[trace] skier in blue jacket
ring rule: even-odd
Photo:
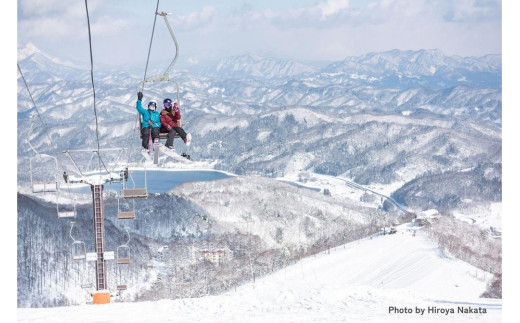
[[[159,130],[161,125],[160,118],[160,112],[156,111],[157,105],[156,101],[152,100],[148,103],[148,110],[144,109],[142,105],[142,100],[143,96],[142,92],[138,92],[138,99],[136,103],[136,107],[137,111],[141,114],[142,118],[142,130],[141,128],[142,146],[144,151],[149,151],[148,142],[149,140],[150,130],[153,142],[157,142],[159,139]]]

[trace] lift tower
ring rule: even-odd
[[[126,170],[115,171],[114,169],[108,170],[105,166],[103,171],[101,167],[93,172],[88,170],[96,153],[99,157],[99,151],[120,151],[119,155],[120,157],[124,149],[118,148],[113,149],[87,150],[71,150],[62,152],[68,155],[81,176],[77,177],[64,174],[65,179],[69,183],[78,183],[90,185],[92,194],[94,225],[94,248],[97,256],[96,263],[96,276],[95,283],[96,291],[93,296],[93,304],[104,304],[110,302],[110,292],[108,289],[105,250],[105,227],[103,197],[103,185],[107,183],[120,182],[126,180]],[[92,154],[86,171],[82,172],[75,161],[72,157],[71,153],[79,153],[91,152]]]

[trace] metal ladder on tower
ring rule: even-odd
[[[92,185],[93,197],[94,216],[95,246],[95,250],[97,254],[96,269],[96,284],[97,290],[103,290],[107,289],[106,282],[106,269],[104,257],[105,246],[104,235],[104,218],[102,201],[102,197],[103,185]]]

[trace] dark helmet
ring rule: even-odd
[[[157,102],[154,100],[150,100],[148,104],[148,108],[150,108],[150,106],[153,106],[154,110],[157,108]]]
[[[171,109],[172,105],[172,100],[168,98],[167,98],[163,100],[163,104],[166,109]]]

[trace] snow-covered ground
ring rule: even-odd
[[[289,182],[294,182],[300,186],[323,190],[328,188],[331,194],[346,197],[352,200],[359,201],[359,204],[368,207],[376,208],[382,204],[381,197],[374,195],[374,202],[362,202],[362,197],[366,191],[352,187],[346,184],[346,181],[350,181],[349,178],[341,176],[336,177],[334,176],[320,174],[304,171],[299,171],[294,168],[291,172],[287,172],[285,176],[277,178],[279,180]],[[396,190],[402,186],[405,182],[396,182],[391,184],[379,184],[363,186],[364,185],[356,185],[373,191],[383,195],[389,196]],[[299,160],[303,160],[303,157]]]
[[[487,273],[459,260],[442,255],[434,244],[419,230],[415,235],[411,234],[415,228],[406,224],[399,227],[396,234],[376,237],[354,242],[303,260],[271,275],[264,277],[221,295],[198,298],[127,303],[113,303],[105,305],[88,305],[69,307],[31,309],[21,308],[17,310],[19,322],[185,322],[367,322],[500,322],[502,318],[502,300],[479,298],[491,276]],[[412,313],[394,313],[392,306],[401,311],[412,311]],[[486,311],[482,314],[466,313],[469,311]],[[417,310],[425,310],[422,316]],[[459,309],[467,312],[459,314]]]

